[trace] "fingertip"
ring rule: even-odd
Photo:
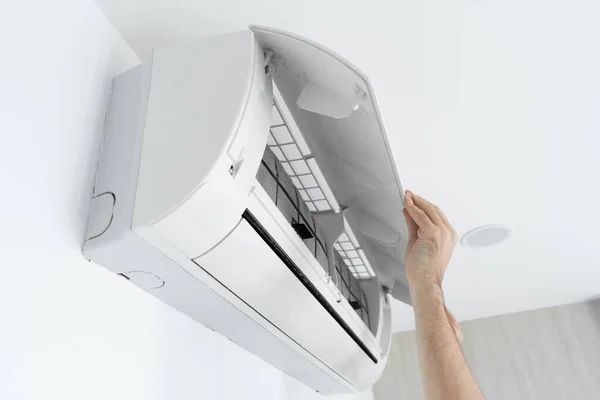
[[[412,197],[412,193],[410,191],[406,190],[405,193],[405,203],[408,204],[412,205],[413,204]]]

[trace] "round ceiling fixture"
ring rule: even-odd
[[[478,248],[490,246],[502,242],[510,236],[510,230],[506,227],[499,225],[486,225],[479,227],[472,230],[463,235],[460,241],[463,246],[468,247]]]

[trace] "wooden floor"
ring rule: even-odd
[[[464,334],[463,351],[470,367],[488,400],[509,400],[529,399],[552,400],[566,399],[579,400],[600,400],[600,300],[594,302],[563,306],[466,322],[460,325]],[[394,335],[389,362],[380,381],[374,388],[375,400],[423,399],[418,372],[414,331]]]

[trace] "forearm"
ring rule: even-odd
[[[470,371],[462,353],[456,334],[449,320],[443,299],[443,294],[440,286],[432,281],[411,285],[411,294],[415,313],[419,362],[426,400],[461,400],[484,399]]]

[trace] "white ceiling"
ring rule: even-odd
[[[600,294],[600,213],[599,158],[595,153],[600,144],[600,28],[600,3],[594,0],[578,0],[567,2],[527,1],[385,1],[371,2],[351,0],[257,1],[212,0],[96,0],[104,12],[143,59],[153,47],[174,41],[247,28],[249,24],[267,25],[297,33],[329,47],[362,69],[370,77],[378,95],[404,186],[440,204],[461,234],[482,224],[506,224],[514,233],[508,242],[486,250],[458,248],[444,283],[449,306],[461,320],[584,300]],[[411,309],[398,307],[396,325],[400,330],[412,326]]]

